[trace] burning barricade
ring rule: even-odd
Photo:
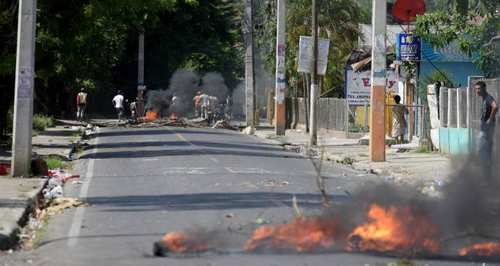
[[[363,221],[356,225],[349,224],[345,217],[337,217],[330,215],[295,218],[288,223],[271,225],[262,225],[254,230],[247,241],[242,246],[242,251],[246,253],[314,253],[337,252],[365,252],[383,255],[400,256],[414,258],[418,256],[426,258],[439,257],[444,250],[440,235],[440,228],[425,211],[419,208],[408,206],[385,206],[373,203],[367,209],[359,208],[365,212]],[[217,236],[193,231],[180,231],[166,234],[161,240],[154,245],[154,255],[159,256],[198,254],[223,249],[216,240]],[[447,250],[447,257],[475,258],[496,257],[500,256],[500,243],[492,242],[485,242],[471,245],[454,251]]]
[[[246,243],[244,249],[248,252],[279,251],[277,252],[305,252],[326,251],[330,250],[334,247],[335,239],[338,235],[337,221],[333,219],[318,217],[312,217],[308,218],[300,217],[286,224],[276,225],[268,225],[262,226],[256,229],[249,240]]]

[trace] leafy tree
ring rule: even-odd
[[[140,31],[146,31],[146,82],[155,87],[167,87],[170,76],[177,68],[184,67],[202,72],[219,71],[233,84],[241,77],[242,65],[240,22],[241,6],[229,0],[150,0],[146,1],[132,0],[38,0],[36,52],[36,86],[35,110],[59,115],[61,109],[70,112],[72,95],[81,85],[93,90],[93,99],[107,97],[111,88],[119,87],[134,92],[137,80],[137,39]],[[14,79],[17,24],[17,1],[0,0],[0,83],[3,99],[0,118],[6,117],[6,111],[12,103]],[[99,93],[104,96],[94,97]],[[98,103],[96,108],[103,105]]]
[[[495,53],[495,49],[494,45],[491,41],[494,37],[500,34],[500,18],[498,15],[500,8],[500,1],[496,0],[476,0],[472,1],[462,0],[455,0],[453,1],[441,1],[442,7],[454,8],[456,12],[450,12],[446,9],[437,10],[418,17],[416,24],[416,32],[425,40],[429,42],[436,47],[443,47],[453,42],[457,42],[463,52],[475,58],[474,63],[476,63],[480,69],[488,75],[494,75],[498,73],[498,66],[499,62]]]
[[[344,69],[345,63],[350,54],[352,49],[356,47],[359,34],[359,24],[362,18],[362,12],[357,2],[349,0],[331,0],[329,1],[319,1],[319,6],[318,23],[320,31],[320,37],[330,39],[330,47],[327,72],[323,80],[323,92],[335,88],[342,87],[344,76]],[[287,58],[286,65],[287,76],[291,86],[297,86],[300,79],[298,71],[297,73],[299,37],[302,35],[311,36],[311,1],[307,0],[288,1],[287,16],[287,32],[286,37],[287,47],[286,54]],[[275,16],[276,4],[274,0],[269,0],[262,10],[265,22],[261,33],[258,38],[260,46],[266,51],[266,58],[268,69],[274,70],[275,58],[275,52],[276,29]]]

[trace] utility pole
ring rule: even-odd
[[[310,140],[309,144],[311,147],[317,145],[317,119],[318,87],[317,63],[318,61],[318,38],[317,5],[317,0],[312,0],[312,27],[313,49],[313,54],[311,80],[310,108]]]
[[[386,79],[386,24],[387,0],[373,0],[372,27],[372,56],[371,79],[372,85],[371,89],[370,130],[369,152],[371,161],[376,162],[385,161],[385,101]]]
[[[253,11],[253,0],[245,0],[246,2],[245,8],[246,34],[246,41],[245,64],[245,74],[246,108],[246,126],[252,128],[256,126],[255,119],[255,106],[256,102],[255,95],[255,80],[254,76],[255,71],[254,58],[254,34]]]
[[[276,96],[275,105],[275,131],[276,135],[285,135],[286,127],[286,104],[285,100],[286,90],[286,68],[285,64],[286,54],[286,42],[285,38],[286,26],[286,0],[278,0],[277,5],[277,33],[276,56],[276,87],[275,98]]]
[[[142,26],[139,30],[138,54],[138,76],[137,89],[136,114],[139,118],[140,117],[144,116],[144,94],[145,90],[144,77],[144,46],[145,32],[143,27]]]
[[[144,29],[141,29],[139,33],[138,56],[138,85],[144,85]]]
[[[12,156],[12,176],[17,177],[28,177],[30,173],[30,168],[32,156],[32,127],[34,78],[35,72],[34,66],[35,60],[36,13],[36,0],[19,0],[19,7],[17,45],[16,71],[15,78],[15,97],[14,110],[13,133]]]

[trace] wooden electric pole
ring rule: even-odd
[[[285,64],[286,54],[286,41],[285,37],[286,27],[286,0],[278,0],[277,11],[277,32],[276,55],[276,88],[275,95],[275,131],[276,135],[285,135],[286,127],[286,103],[285,99],[286,91],[286,68]]]
[[[377,162],[385,161],[385,101],[386,79],[386,22],[387,0],[373,0],[372,27],[372,51],[371,84],[371,98],[370,102],[371,106],[370,111],[370,132],[369,149],[370,161]]]

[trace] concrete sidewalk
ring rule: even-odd
[[[13,178],[6,176],[0,176],[0,250],[10,249],[16,243],[19,230],[25,223],[30,213],[36,205],[37,199],[46,183],[47,179],[37,178]],[[79,128],[71,127],[58,126],[46,130],[33,137],[32,141],[33,147],[33,152],[39,155],[56,155],[68,158],[73,147],[73,143],[79,139],[77,133]],[[11,156],[11,152],[6,150],[0,151],[0,162],[5,163],[10,163]]]
[[[350,139],[335,137],[334,133],[323,131],[318,133],[318,146],[317,150],[324,149],[327,159],[335,162],[350,165],[357,170],[371,172],[376,174],[388,180],[413,185],[422,185],[426,187],[434,183],[439,184],[448,179],[452,172],[452,168],[451,159],[437,152],[432,152],[420,153],[415,150],[387,148],[386,162],[373,163],[369,160],[368,145],[363,145],[359,144],[357,139]],[[255,135],[261,138],[281,144],[286,144],[306,146],[309,141],[309,135],[301,130],[286,130],[286,136],[276,136],[272,128],[260,128],[256,130]]]

